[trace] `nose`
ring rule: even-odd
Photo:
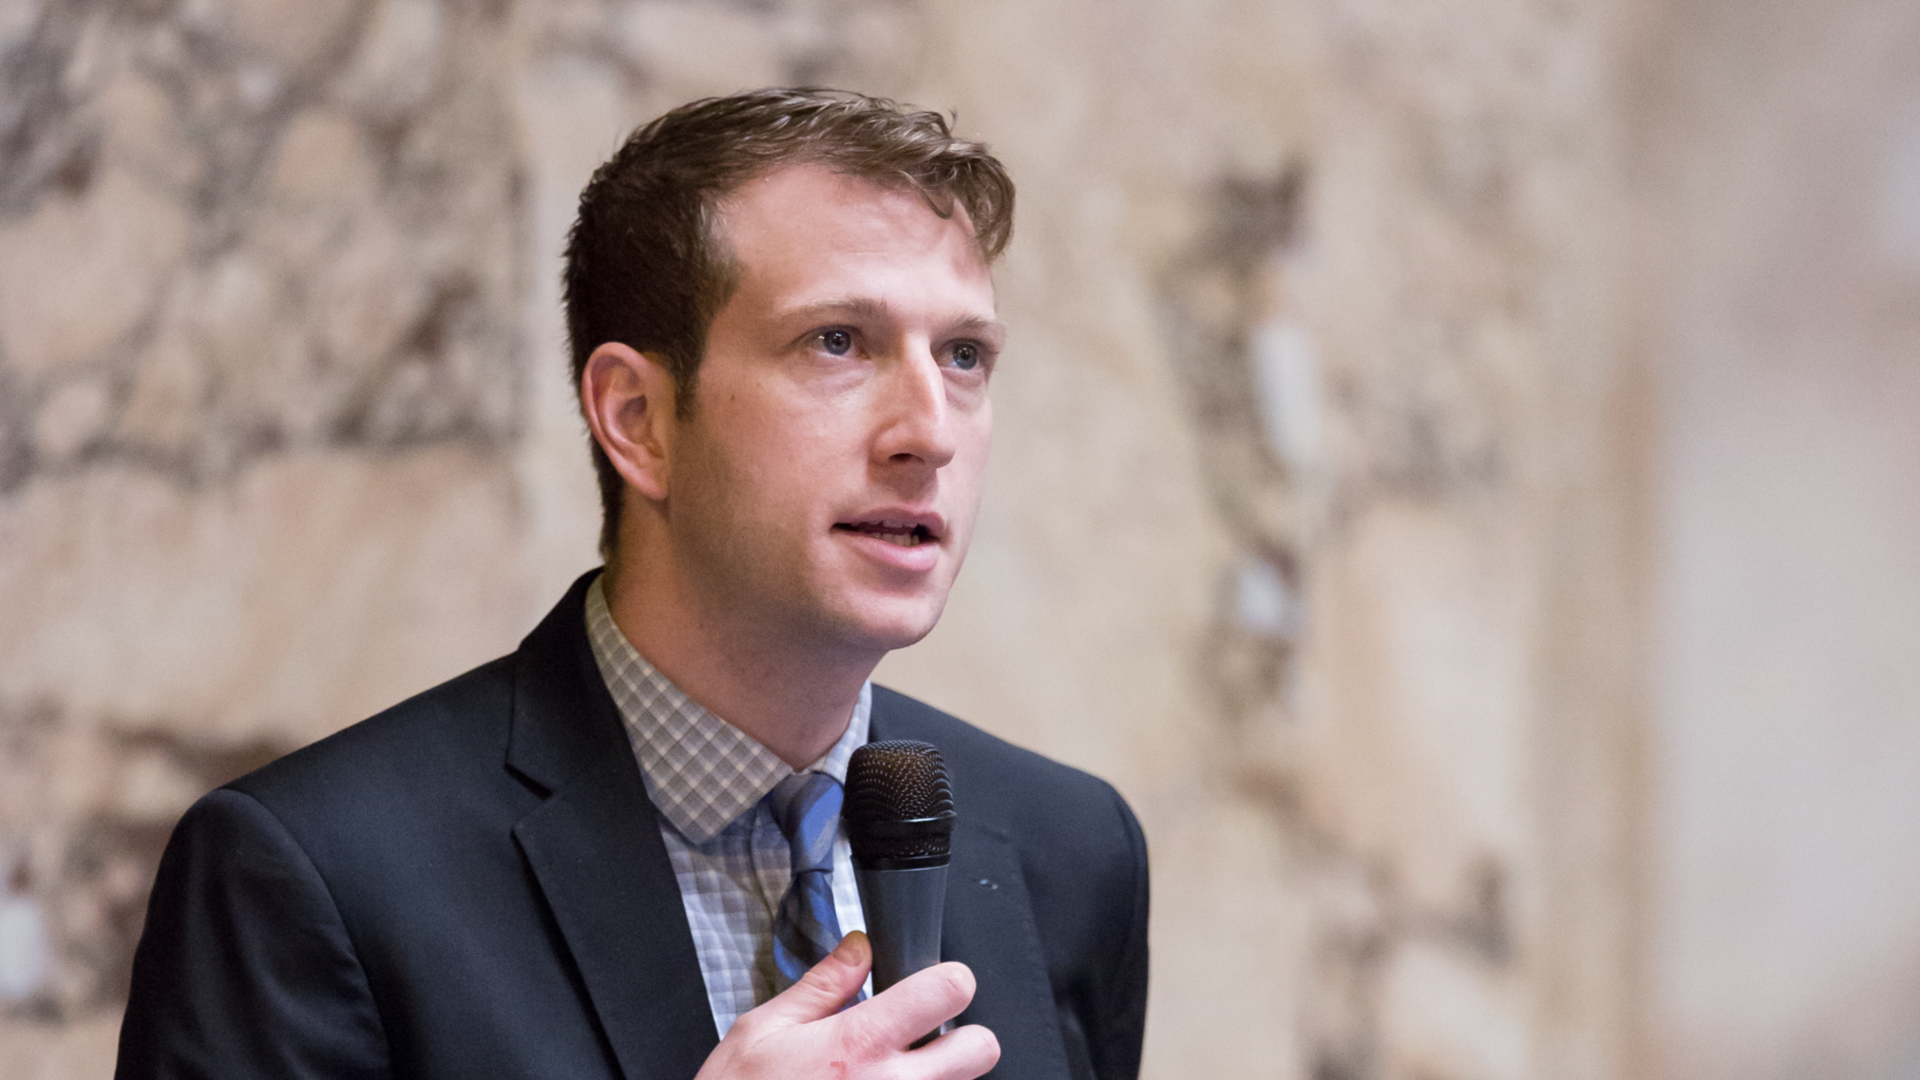
[[[903,351],[901,362],[889,366],[882,392],[882,422],[874,444],[875,461],[897,464],[919,463],[936,470],[951,462],[957,449],[945,374],[925,341]]]

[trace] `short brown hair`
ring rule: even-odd
[[[834,90],[775,88],[699,100],[672,110],[640,128],[595,173],[581,195],[579,215],[569,235],[563,281],[574,383],[577,387],[589,356],[602,344],[615,341],[660,357],[676,382],[679,415],[690,416],[707,329],[738,283],[738,268],[721,248],[714,227],[715,204],[743,184],[786,164],[816,163],[877,183],[914,189],[944,218],[952,215],[956,203],[966,210],[984,258],[991,263],[1005,248],[1012,230],[1014,187],[1003,166],[979,143],[955,137],[945,119],[935,112],[909,111],[893,101]],[[602,554],[611,557],[618,533],[624,483],[597,442],[590,439],[603,505]]]

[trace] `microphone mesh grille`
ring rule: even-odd
[[[865,834],[864,826],[937,817],[953,813],[953,800],[946,768],[938,749],[928,743],[906,740],[872,742],[855,750],[849,761],[843,814],[855,856],[863,858],[893,858],[944,855],[950,850],[950,837],[944,833],[909,837],[878,837]]]

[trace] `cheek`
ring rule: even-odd
[[[976,423],[968,426],[961,439],[961,446],[951,467],[956,470],[956,480],[975,493],[976,498],[984,484],[989,462],[991,446],[991,419],[988,413]]]
[[[777,510],[788,516],[804,513],[805,509],[833,489],[833,481],[839,477],[825,441],[769,431],[763,440],[757,440],[750,453],[737,454],[734,463],[734,478],[743,491],[751,492],[754,499],[770,513]]]
[[[711,429],[702,449],[710,479],[729,486],[751,502],[770,505],[789,504],[795,501],[798,481],[818,471],[817,458],[822,441],[813,413],[754,386],[746,391],[736,390],[726,400],[713,402],[708,418]]]
[[[819,409],[797,410],[768,417],[759,430],[760,449],[757,454],[766,483],[777,488],[767,494],[784,504],[795,505],[832,499],[835,493],[844,494],[849,485],[859,485],[868,456],[862,418],[849,410]]]
[[[988,465],[990,442],[987,432],[983,431],[974,438],[965,441],[953,461],[943,472],[947,474],[945,485],[952,500],[949,512],[955,533],[964,542],[970,542],[976,520],[984,495]]]

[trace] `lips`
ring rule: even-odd
[[[911,548],[940,541],[945,526],[937,515],[893,514],[879,514],[873,516],[838,522],[832,527],[837,531],[844,531],[874,538],[900,547]]]

